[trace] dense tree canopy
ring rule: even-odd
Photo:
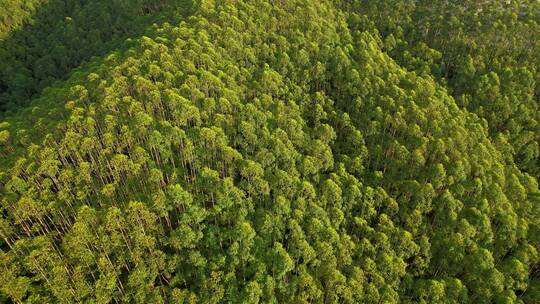
[[[152,24],[179,21],[186,14],[191,12],[193,4],[190,0],[139,0],[135,1],[115,0],[4,0],[0,4],[0,41],[2,45],[0,52],[0,112],[13,111],[22,105],[27,105],[31,99],[45,88],[52,85],[56,81],[66,78],[74,68],[96,56],[104,55],[111,50],[128,47],[130,44],[128,39],[142,35]]]
[[[9,37],[1,41],[0,102],[6,111],[0,123],[0,302],[15,303],[540,303],[540,193],[538,183],[538,79],[538,3],[534,1],[506,1],[509,7],[465,1],[311,1],[207,0],[193,1],[48,1],[46,5],[66,5],[42,15],[20,3],[22,16],[0,29]],[[33,13],[51,20],[43,24],[27,22]],[[42,42],[44,32],[54,40]]]
[[[540,2],[532,0],[511,1],[405,1],[385,0],[379,1],[355,0],[343,1],[343,7],[350,11],[349,22],[355,29],[368,28],[380,34],[384,50],[401,65],[422,75],[431,75],[448,90],[455,99],[457,105],[470,111],[487,120],[490,134],[494,141],[507,146],[520,168],[539,177],[540,111],[539,107],[540,91],[540,19]]]
[[[46,0],[27,0],[7,1],[8,0],[0,2],[0,9],[2,13],[0,16],[0,39],[2,39],[6,36],[12,31],[16,29],[26,22],[29,18],[36,10]]]

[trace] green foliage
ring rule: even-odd
[[[48,2],[45,0],[27,0],[7,1],[8,0],[0,2],[0,12],[2,12],[0,15],[0,42],[12,31],[18,28],[28,21],[35,12],[40,9],[41,5]]]
[[[450,25],[443,26],[437,11],[427,9],[452,4],[404,1],[222,1],[202,0],[184,7],[170,0],[162,8],[154,1],[110,2],[127,10],[116,25],[100,27],[110,37],[97,43],[103,50],[63,81],[43,83],[39,77],[29,81],[31,104],[6,113],[0,128],[0,301],[26,303],[534,303],[539,300],[540,238],[540,195],[535,168],[535,149],[522,159],[517,137],[526,142],[539,139],[535,121],[536,74],[523,62],[505,66],[512,71],[502,77],[498,65],[475,67],[476,56],[457,46],[469,28],[456,25],[469,19],[449,18]],[[445,31],[463,33],[448,42],[439,37],[410,41],[436,20]],[[104,11],[105,2],[76,2],[81,21]],[[507,125],[494,127],[500,105],[478,106],[494,96],[515,120]],[[167,20],[114,50],[121,39],[146,29],[145,14],[152,20]],[[54,79],[60,80],[83,60],[72,60]],[[18,86],[3,81],[6,94],[15,97]],[[448,64],[457,55],[465,57],[463,67]],[[476,79],[459,83],[453,75],[461,73]],[[88,27],[83,26],[77,31],[85,42]],[[500,51],[492,59],[518,55]],[[123,27],[129,33],[113,34]],[[528,112],[521,117],[514,109]],[[504,18],[492,12],[485,16]],[[523,43],[533,38],[521,37]]]
[[[540,89],[540,38],[540,3],[534,0],[486,1],[400,1],[388,0],[378,1],[358,0],[353,1],[342,1],[341,5],[350,11],[349,23],[352,28],[367,28],[376,34],[380,34],[380,45],[389,55],[406,68],[426,76],[431,75],[448,90],[459,106],[467,109],[487,121],[491,137],[498,144],[509,150],[520,168],[540,178],[539,156],[540,111],[539,107]]]
[[[21,106],[28,105],[30,99],[55,82],[66,78],[79,66],[89,61],[95,56],[101,56],[112,50],[129,45],[129,40],[148,32],[152,24],[177,21],[190,12],[192,4],[191,0],[169,0],[165,1],[147,0],[142,1],[106,0],[91,1],[85,0],[35,0],[13,1],[9,0],[0,2],[0,112],[15,111]]]

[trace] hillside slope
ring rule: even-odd
[[[36,303],[110,302],[151,303],[532,303],[539,300],[540,195],[536,178],[518,168],[506,143],[491,139],[487,122],[462,107],[434,77],[404,69],[384,51],[384,42],[372,30],[350,23],[350,12],[339,9],[332,1],[202,1],[193,15],[178,23],[158,25],[128,46],[82,66],[66,80],[44,90],[30,105],[8,115],[0,125],[0,186],[2,213],[0,228],[1,301]]]
[[[403,1],[385,0],[379,1],[355,0],[342,2],[343,9],[350,12],[348,22],[352,28],[368,29],[381,35],[384,50],[401,65],[422,75],[433,75],[437,82],[446,87],[459,106],[476,114],[487,121],[491,139],[508,144],[506,149],[511,151],[518,166],[536,177],[540,178],[540,55],[540,2],[535,0],[481,1]]]
[[[39,96],[40,92],[57,81],[67,79],[74,69],[98,56],[102,56],[117,49],[129,46],[129,39],[141,37],[154,24],[161,24],[165,22],[178,22],[191,13],[193,5],[192,0],[144,0],[138,1],[110,0],[26,0],[24,1],[10,1],[0,5],[0,117],[6,112],[12,112],[28,104],[32,98]],[[6,23],[6,29],[2,29],[2,22]],[[16,22],[17,26],[9,27],[8,25]],[[1,5],[9,9],[3,11]]]

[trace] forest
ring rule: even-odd
[[[534,0],[66,0],[0,0],[0,303],[303,303],[540,304],[540,1]]]

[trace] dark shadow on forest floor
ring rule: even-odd
[[[4,40],[0,41],[0,117],[28,104],[31,99],[56,81],[66,79],[72,70],[95,56],[101,56],[115,49],[121,48],[127,38],[135,38],[145,34],[148,28],[155,23],[160,24],[166,22],[175,23],[193,13],[195,5],[192,0],[51,0],[38,9],[29,23],[11,32]]]

